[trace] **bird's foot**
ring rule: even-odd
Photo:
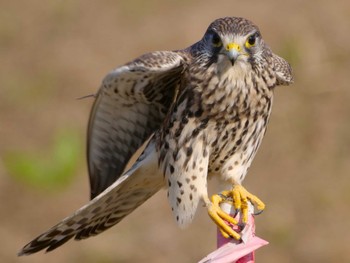
[[[224,199],[222,195],[213,195],[211,199],[211,203],[210,201],[207,206],[208,210],[208,213],[210,217],[215,223],[218,227],[221,233],[225,238],[229,238],[231,237],[237,240],[240,240],[241,236],[229,226],[226,222],[227,222],[233,225],[237,225],[238,221],[222,210],[219,205]]]
[[[225,191],[221,192],[221,195],[223,200],[227,199],[231,199],[234,207],[236,211],[241,211],[242,215],[242,222],[247,224],[248,220],[248,202],[250,201],[254,206],[255,210],[254,215],[258,215],[258,214],[262,213],[265,208],[265,204],[256,196],[247,191],[243,186],[237,184],[233,186],[232,190]]]
[[[227,222],[233,225],[238,225],[238,221],[236,219],[229,215],[220,208],[220,204],[223,202],[227,202],[232,204],[234,208],[237,212],[241,212],[241,222],[245,225],[248,221],[248,209],[249,205],[248,202],[251,202],[254,206],[257,212],[253,213],[256,215],[262,213],[265,207],[265,205],[259,198],[252,194],[247,191],[243,186],[239,185],[234,185],[232,190],[223,191],[219,194],[216,194],[211,197],[211,205],[208,206],[208,211],[209,215],[213,221],[217,224],[223,236],[226,238],[232,237],[238,240],[240,239],[240,235],[229,226],[226,222]]]

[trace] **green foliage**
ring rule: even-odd
[[[4,163],[5,167],[10,175],[22,182],[33,187],[45,190],[52,190],[61,188],[67,186],[72,179],[78,166],[79,157],[81,154],[81,144],[80,139],[76,132],[68,131],[60,132],[56,135],[52,144],[48,146],[44,153],[39,154],[17,151],[5,154]]]

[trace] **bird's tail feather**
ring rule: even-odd
[[[163,185],[163,177],[158,168],[158,159],[153,142],[151,142],[135,164],[134,166],[103,192],[87,204],[76,211],[76,212],[33,240],[21,249],[18,254],[19,256],[32,254],[43,249],[50,251],[60,246],[73,237],[77,240],[84,239],[96,235],[118,223],[119,222],[159,190]]]

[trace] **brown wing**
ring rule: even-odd
[[[88,130],[87,154],[91,191],[91,198],[95,197],[119,178],[132,155],[149,137],[152,133],[160,127],[174,98],[176,89],[180,82],[185,68],[184,58],[178,53],[165,51],[146,54],[129,63],[114,70],[106,76],[99,91],[91,112]]]
[[[277,78],[277,85],[288,85],[293,83],[293,80],[292,69],[290,65],[287,61],[275,54],[273,54],[272,59]]]

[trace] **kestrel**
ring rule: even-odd
[[[112,71],[105,77],[97,94],[91,113],[88,130],[88,163],[91,187],[91,201],[71,215],[29,243],[18,254],[27,255],[43,249],[53,250],[73,237],[78,240],[93,236],[115,225],[163,187],[167,187],[169,204],[179,226],[184,227],[192,221],[199,202],[203,201],[210,216],[225,236],[239,239],[240,235],[231,229],[225,222],[238,223],[219,208],[219,204],[223,198],[229,197],[233,198],[235,208],[241,209],[245,219],[247,215],[247,202],[251,201],[258,210],[263,210],[265,206],[257,197],[249,193],[241,184],[264,136],[271,111],[274,88],[278,85],[287,85],[292,83],[292,74],[290,65],[282,58],[274,54],[263,40],[258,27],[245,18],[227,17],[213,21],[201,40],[186,49],[174,51],[159,51],[146,54]],[[208,196],[207,185],[208,177],[218,177],[232,186],[220,195],[214,195],[211,200]],[[133,154],[149,139],[144,151],[132,167],[123,173],[126,165]]]

